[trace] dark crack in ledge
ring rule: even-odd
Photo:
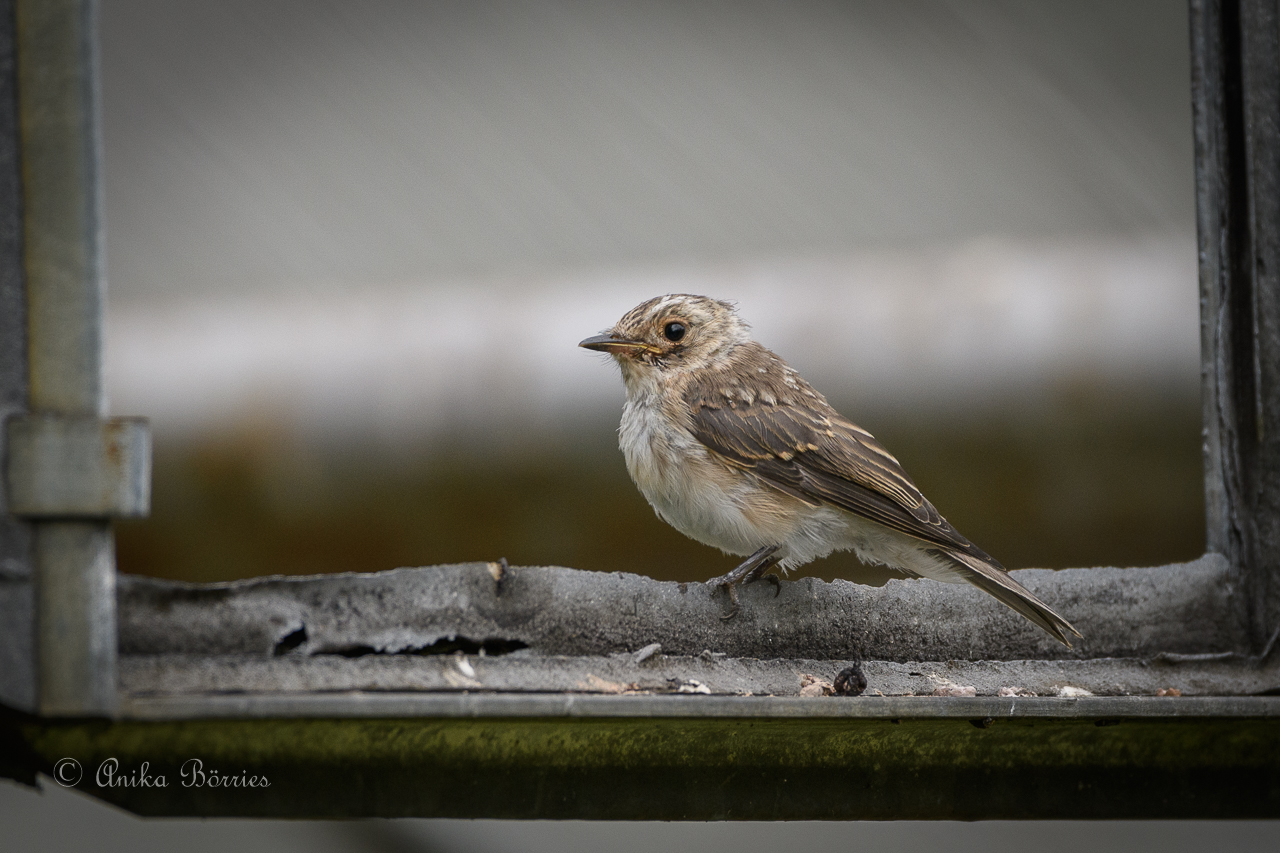
[[[893,581],[881,588],[803,578],[782,583],[777,597],[769,584],[745,588],[740,615],[722,620],[726,601],[704,585],[663,582],[628,574],[474,563],[360,574],[264,578],[225,584],[197,585],[126,576],[119,583],[122,686],[129,693],[160,695],[188,693],[334,691],[684,692],[741,695],[798,695],[824,695],[840,673],[865,660],[866,695],[1241,695],[1265,693],[1280,687],[1276,663],[1240,657],[1242,627],[1226,596],[1226,561],[1212,555],[1191,563],[1147,569],[1102,569],[1018,572],[1018,578],[1077,623],[1086,637],[1069,651],[974,588],[923,581]]]

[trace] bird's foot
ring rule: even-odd
[[[726,591],[730,600],[730,606],[728,610],[721,615],[722,621],[726,621],[736,616],[740,610],[740,602],[737,584],[727,582],[722,585]]]
[[[741,581],[742,586],[761,580],[766,581],[773,585],[775,590],[775,598],[780,595],[781,583],[779,576],[770,571],[780,560],[775,557],[770,557],[754,569]]]
[[[781,581],[777,574],[771,573],[767,573],[758,578],[751,578],[744,582],[749,583],[755,580],[763,580],[772,584],[775,590],[775,598],[779,596],[781,591]]]
[[[737,587],[742,584],[754,582],[763,576],[768,578],[775,586],[775,595],[780,592],[780,583],[776,576],[764,574],[780,561],[775,555],[779,548],[778,544],[763,547],[755,552],[729,573],[706,582],[712,589],[713,593],[720,588],[725,589],[730,600],[730,610],[720,617],[725,620],[735,617],[741,608]]]

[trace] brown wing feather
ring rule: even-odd
[[[1012,578],[998,562],[959,534],[923,496],[895,458],[869,433],[836,413],[824,398],[772,353],[757,344],[748,344],[727,369],[708,372],[686,389],[685,398],[692,432],[700,442],[726,462],[752,472],[773,487],[813,505],[828,503],[939,547],[936,553],[952,561],[965,578],[1071,647],[1067,634],[1081,635],[1073,626]]]
[[[980,560],[970,558],[964,554],[947,553],[946,555],[968,571],[966,578],[968,582],[981,589],[1043,629],[1070,649],[1072,645],[1066,634],[1082,637],[1081,633],[1064,618],[1015,580],[1008,572],[996,569]]]
[[[903,533],[970,555],[1001,569],[1000,564],[957,532],[922,495],[898,462],[872,435],[838,414],[823,397],[772,353],[757,345],[737,359],[737,369],[709,372],[685,391],[692,432],[699,441],[730,464],[753,472],[775,488],[811,503],[829,503]]]

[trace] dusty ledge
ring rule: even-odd
[[[252,659],[236,656],[207,657],[182,655],[128,656],[121,661],[121,688],[134,697],[252,693],[290,695],[345,692],[539,692],[654,695],[799,696],[806,681],[815,685],[810,692],[830,686],[853,661],[763,660],[711,655],[656,657],[637,663],[632,655],[592,656],[373,656],[351,660],[339,657]],[[1222,696],[1247,696],[1280,689],[1280,664],[1234,659],[1174,663],[1160,660],[1104,659],[1090,661],[864,662],[859,665],[868,682],[866,697],[953,697]]]
[[[1069,660],[1235,652],[1244,648],[1244,629],[1230,598],[1229,570],[1223,557],[1211,554],[1194,562],[1154,568],[1019,571],[1016,577],[1076,624],[1085,636],[1071,651],[973,587],[900,579],[881,588],[803,578],[774,587],[763,582],[743,589],[741,613],[724,621],[725,597],[702,584],[662,582],[631,574],[606,574],[551,567],[511,567],[503,573],[496,564],[473,563],[360,574],[258,579],[227,584],[191,585],[122,575],[119,586],[120,650],[123,655],[185,654],[250,656],[391,654],[443,650],[449,641],[460,641],[462,651],[527,649],[539,655],[598,656],[633,652],[657,642],[667,655],[698,655],[705,650],[737,658],[839,660]]]
[[[1238,653],[1243,633],[1229,601],[1226,561],[1211,555],[1191,563],[1155,568],[1019,572],[1019,579],[1067,613],[1086,635],[1075,650],[1067,650],[974,588],[921,581],[894,581],[881,588],[806,579],[744,589],[741,613],[722,620],[726,602],[704,585],[660,582],[636,575],[475,563],[361,574],[261,579],[198,586],[128,576],[119,580],[121,688],[130,697],[157,697],[358,692],[676,694],[798,696],[807,682],[810,694],[835,681],[837,674],[858,663],[868,679],[867,696],[1247,696],[1280,690],[1280,655],[1257,660]]]

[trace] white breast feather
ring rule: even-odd
[[[742,510],[740,493],[748,484],[742,480],[731,480],[714,469],[719,463],[711,459],[705,447],[686,431],[665,426],[657,405],[645,405],[643,401],[628,401],[624,407],[619,440],[631,477],[660,518],[691,538],[733,554],[748,555],[764,544],[762,532],[749,523]]]

